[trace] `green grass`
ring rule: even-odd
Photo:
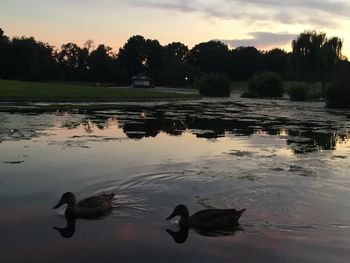
[[[5,101],[80,101],[105,101],[134,100],[170,99],[175,99],[198,98],[198,96],[191,94],[182,94],[167,92],[162,92],[146,89],[118,88],[111,88],[82,85],[54,83],[29,82],[6,80],[0,80],[0,100]]]

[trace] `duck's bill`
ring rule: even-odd
[[[55,209],[56,209],[63,205],[63,203],[64,202],[60,201],[52,208]]]
[[[167,216],[166,220],[169,220],[175,217],[176,215],[177,214],[173,213],[168,217]]]
[[[240,210],[239,209],[238,213],[240,216],[247,210],[245,208]]]

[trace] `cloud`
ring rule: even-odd
[[[259,22],[278,22],[284,24],[311,24],[317,26],[331,26],[335,24],[337,19],[347,19],[350,12],[350,5],[349,1],[341,0],[296,0],[292,1],[288,0],[186,0],[188,1],[180,0],[130,0],[126,2],[134,7],[156,9],[182,13],[195,13],[203,15],[207,17],[218,19],[233,20],[243,20]]]
[[[254,6],[284,11],[291,10],[306,10],[321,11],[325,13],[341,16],[348,17],[350,10],[350,5],[348,1],[321,0],[295,0],[291,1],[281,0],[234,0],[232,1],[228,0],[224,0],[228,4],[234,2],[238,2],[242,4],[254,5]]]
[[[149,1],[133,0],[128,2],[133,6],[140,7],[149,8],[165,10],[172,11],[187,13],[195,12],[198,11],[198,7],[195,2],[196,1],[180,1],[164,2]]]
[[[222,39],[218,41],[220,41],[230,46],[230,47],[249,46],[254,46],[261,49],[265,49],[273,47],[282,46],[283,46],[292,42],[292,40],[296,38],[297,36],[296,34],[284,33],[285,32],[280,33],[260,32],[252,32],[248,35],[252,37],[251,38],[243,39],[238,39],[228,40]]]

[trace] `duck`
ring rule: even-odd
[[[52,209],[56,209],[60,207],[65,204],[67,204],[67,207],[65,211],[65,216],[75,218],[96,218],[101,217],[107,214],[111,209],[113,204],[112,202],[115,195],[114,193],[108,194],[104,194],[87,198],[80,201],[76,203],[76,196],[71,192],[67,192],[62,195],[60,201]]]
[[[174,210],[170,216],[165,219],[169,220],[177,216],[180,216],[179,223],[180,227],[194,228],[201,229],[224,229],[233,227],[239,225],[238,221],[241,216],[246,209],[237,210],[235,209],[207,209],[201,210],[197,212],[190,216],[188,208],[185,205],[181,204],[176,206]]]

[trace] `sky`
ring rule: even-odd
[[[343,54],[350,58],[350,0],[344,0],[0,0],[0,26],[8,36],[32,36],[41,41],[50,43],[58,49],[63,43],[74,42],[81,46],[89,39],[93,40],[95,45],[105,44],[111,47],[116,51],[132,36],[138,34],[150,39],[157,39],[164,45],[178,40],[191,47],[198,43],[213,40],[221,40],[232,48],[239,46],[247,46],[252,45],[262,50],[266,50],[276,47],[284,48],[288,52],[291,48],[291,42],[299,34],[306,30],[315,30],[325,32],[330,37],[335,36],[339,37],[344,41]]]

